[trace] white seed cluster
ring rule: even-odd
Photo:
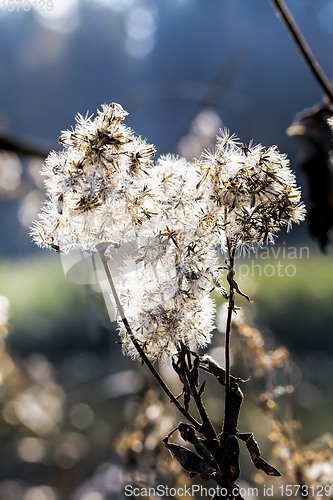
[[[210,341],[213,327],[214,306],[209,294],[214,287],[224,295],[226,290],[220,285],[216,249],[216,237],[211,225],[206,223],[203,217],[205,202],[197,193],[196,185],[198,174],[196,165],[187,163],[185,159],[167,156],[159,159],[151,173],[149,185],[157,201],[157,215],[154,219],[154,224],[142,225],[142,229],[139,233],[139,248],[136,254],[125,261],[123,271],[124,281],[121,292],[125,313],[138,339],[151,359],[169,360],[182,343],[193,349],[207,345]],[[132,356],[137,357],[136,351],[123,326],[120,325],[124,350]]]
[[[33,238],[41,247],[51,247],[56,250],[66,253],[73,248],[94,252],[98,243],[111,241],[120,244],[131,230],[149,216],[149,191],[145,181],[148,176],[146,169],[150,167],[151,160],[155,153],[155,148],[136,136],[131,129],[121,123],[127,114],[120,105],[114,103],[110,105],[104,105],[95,118],[78,116],[75,130],[63,132],[59,142],[65,147],[62,152],[53,152],[48,156],[43,170],[48,199],[32,232]]]
[[[300,201],[300,193],[295,184],[295,176],[288,167],[288,161],[275,146],[266,150],[261,146],[246,147],[222,130],[215,152],[205,152],[197,163],[189,163],[184,159],[169,155],[161,157],[153,164],[154,146],[148,144],[122,123],[127,114],[119,104],[103,105],[95,118],[78,116],[75,130],[61,133],[60,142],[64,147],[63,152],[50,154],[43,169],[48,198],[32,231],[33,239],[41,246],[65,253],[74,248],[96,253],[99,243],[118,245],[135,239],[137,249],[125,258],[122,269],[123,279],[118,291],[126,316],[137,339],[151,360],[167,361],[183,344],[192,349],[208,345],[213,327],[214,307],[209,294],[214,288],[226,298],[226,292],[221,283],[216,250],[219,245],[233,251],[240,247],[251,247],[273,241],[274,234],[281,228],[303,220],[305,211]],[[135,357],[139,356],[120,320],[119,327],[125,353]]]
[[[297,223],[305,219],[305,205],[300,202],[301,192],[296,186],[295,176],[288,166],[289,162],[285,155],[281,154],[276,146],[266,149],[260,145],[252,146],[245,146],[224,130],[218,138],[215,152],[205,152],[200,159],[202,174],[201,181],[206,183],[207,190],[210,194],[210,209],[220,213],[216,217],[220,224],[224,224],[225,234],[232,248],[245,247],[251,248],[266,243],[274,243],[274,236],[283,226],[290,230],[293,221]]]

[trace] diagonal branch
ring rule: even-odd
[[[288,8],[283,0],[270,0],[275,10],[278,17],[282,19],[290,35],[294,41],[298,49],[305,60],[308,67],[319,85],[332,104],[333,102],[333,87],[329,80],[316,59],[305,39]]]

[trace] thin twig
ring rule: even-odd
[[[191,392],[200,415],[202,420],[202,425],[203,429],[201,431],[206,438],[217,438],[216,432],[214,428],[208,415],[206,410],[193,379],[192,375],[188,367],[184,357],[184,365],[186,376],[190,386]]]
[[[231,328],[232,314],[234,310],[235,303],[234,292],[234,288],[230,282],[229,284],[229,296],[228,311],[226,327],[225,340],[225,410],[224,415],[223,430],[225,431],[228,424],[229,407],[230,377],[230,346]],[[227,243],[229,258],[228,274],[234,270],[235,253],[231,246],[229,238],[227,238]]]
[[[178,409],[199,432],[202,433],[202,425],[188,413],[175,397],[160,375],[147,357],[139,343],[135,337],[124,313],[124,311],[119,299],[113,280],[108,264],[108,259],[104,255],[104,251],[99,251],[99,254],[104,267],[117,308],[127,332],[142,360],[149,369],[163,390]]]
[[[19,155],[26,156],[30,156],[39,157],[45,159],[48,155],[51,149],[58,149],[52,144],[48,145],[37,140],[31,141],[26,141],[13,135],[10,135],[1,131],[0,132],[0,150],[11,151]]]
[[[227,320],[225,339],[225,353],[226,375],[226,383],[225,388],[226,392],[226,396],[230,389],[230,345],[231,329],[231,325],[232,315],[234,308],[234,289],[230,284],[230,289]]]
[[[283,0],[271,0],[271,2],[276,11],[278,17],[281,17],[290,35],[294,41],[298,49],[301,53],[314,77],[319,85],[327,96],[331,103],[333,103],[333,87],[329,80],[316,59],[288,8]]]

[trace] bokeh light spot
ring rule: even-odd
[[[46,486],[36,486],[38,487],[33,487],[28,489],[25,494],[22,500],[56,500],[57,496],[54,489],[50,487]]]
[[[111,8],[113,11],[118,12],[123,12],[125,11],[135,3],[135,0],[95,0],[95,2],[104,6]]]
[[[321,26],[326,32],[331,33],[333,34],[333,3],[332,1],[322,6],[318,14],[318,19]]]
[[[95,416],[92,410],[89,405],[82,403],[78,403],[71,408],[69,414],[70,420],[73,425],[79,429],[85,429],[91,426],[95,420]]]
[[[78,0],[53,0],[53,8],[50,10],[37,10],[37,19],[40,24],[49,29],[66,33],[74,31],[79,25],[78,8],[79,4]]]
[[[45,445],[43,441],[37,438],[32,437],[28,437],[20,440],[17,447],[18,454],[21,459],[26,462],[42,462],[45,456],[46,452]]]

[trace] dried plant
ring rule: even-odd
[[[180,424],[164,440],[165,445],[191,477],[195,475],[214,480],[228,498],[241,498],[236,482],[240,474],[238,440],[244,441],[256,468],[271,476],[280,476],[279,472],[260,457],[259,448],[251,432],[239,433],[237,420],[244,397],[239,385],[245,382],[230,375],[230,340],[232,316],[236,309],[234,297],[238,294],[250,300],[237,284],[234,268],[237,250],[251,250],[266,243],[273,243],[277,232],[303,220],[306,213],[287,158],[274,146],[266,149],[259,145],[245,146],[225,130],[221,131],[215,150],[204,152],[196,164],[168,155],[151,164],[154,149],[121,122],[127,114],[118,103],[102,107],[95,118],[78,116],[75,130],[62,133],[60,141],[64,146],[63,152],[50,154],[44,168],[48,199],[32,231],[33,238],[41,246],[65,253],[74,248],[100,255],[110,287],[112,298],[118,310],[118,322],[124,353],[145,363],[169,398],[189,422]],[[226,369],[221,368],[211,357],[198,355],[195,350],[210,343],[213,326],[214,303],[209,295],[215,289],[228,301],[225,349]],[[225,388],[225,412],[222,433],[215,430],[202,400],[205,384],[200,383],[201,371],[212,374]],[[133,251],[123,261],[121,285],[116,289],[108,264],[111,249],[132,241]],[[180,395],[175,397],[153,365],[155,360],[171,363],[183,387]],[[169,440],[177,428],[183,440],[194,446],[196,453]],[[226,252],[226,266],[218,266],[217,247]],[[221,273],[225,268],[229,291],[221,285]],[[201,423],[190,412],[190,402],[196,406]]]

